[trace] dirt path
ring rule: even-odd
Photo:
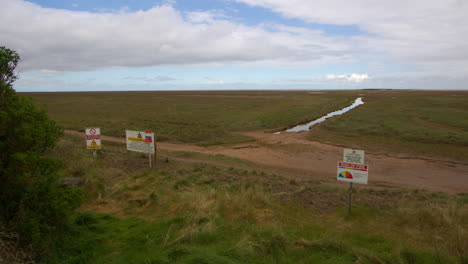
[[[255,143],[230,146],[203,147],[184,144],[177,144],[161,142],[157,144],[159,149],[171,151],[188,151],[209,154],[221,154],[248,160],[263,166],[285,171],[296,171],[302,177],[313,177],[326,182],[336,182],[336,172],[337,162],[342,159],[343,148],[304,139],[304,133],[282,133],[278,135],[255,131],[242,134],[258,139]],[[426,189],[433,191],[440,191],[450,193],[457,193],[468,192],[468,164],[462,164],[432,160],[391,157],[383,155],[366,153],[366,162],[369,166],[369,186],[381,186]],[[102,136],[102,140],[125,143],[125,138]],[[66,130],[66,134],[85,136],[82,132]]]

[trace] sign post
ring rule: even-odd
[[[145,133],[145,144],[146,142],[148,146],[148,150],[149,164],[150,168],[152,168],[151,150],[152,148],[152,132],[150,130],[146,130]]]
[[[364,164],[364,150],[345,149],[343,156],[343,162],[338,162],[338,170],[337,181],[345,181],[350,183],[349,188],[348,213],[351,213],[352,203],[353,183],[363,184],[367,184],[368,180],[368,165]]]
[[[101,137],[100,128],[87,128],[85,129],[86,139],[86,148],[88,149],[92,149],[93,151],[93,156],[96,157],[97,153],[97,149],[101,149]]]
[[[352,196],[353,188],[352,190],[353,184],[353,182],[350,182],[349,193],[348,209],[348,214],[352,213],[351,212],[352,204]]]
[[[149,156],[150,168],[152,167],[151,154],[155,154],[155,143],[153,139],[155,134],[148,130],[146,131],[136,131],[126,130],[126,136],[127,150],[145,153],[148,153]]]

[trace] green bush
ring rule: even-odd
[[[57,181],[60,163],[44,155],[53,147],[58,137],[62,135],[62,130],[54,121],[50,120],[44,111],[38,109],[30,99],[18,97],[12,87],[12,83],[16,77],[12,73],[20,57],[13,51],[0,46],[0,202],[0,222],[19,234],[23,245],[32,244],[39,251],[46,253],[54,237],[58,232],[68,221],[68,216],[80,203],[80,192],[76,189],[68,189],[60,188]]]

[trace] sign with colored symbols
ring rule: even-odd
[[[86,148],[95,150],[97,149],[101,149],[101,137],[100,128],[87,128],[85,129],[86,139]]]
[[[127,149],[131,151],[141,152],[146,153],[154,154],[154,135],[155,134],[150,131],[136,131],[126,130],[126,137]],[[147,145],[150,144],[150,146]],[[145,133],[148,132],[150,133]]]
[[[337,180],[342,181],[361,184],[367,184],[368,180],[368,165],[342,162],[338,162]]]

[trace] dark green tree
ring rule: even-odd
[[[60,188],[57,183],[58,174],[60,163],[44,155],[53,148],[57,139],[63,134],[62,129],[41,110],[37,108],[31,100],[17,95],[12,86],[16,77],[14,69],[20,58],[16,52],[0,46],[0,202],[0,221],[20,234],[23,244],[33,244],[38,250],[43,251],[51,248],[53,238],[67,222],[70,214],[79,205],[80,195],[78,190],[69,188]]]
[[[20,60],[20,59],[19,55],[14,51],[7,48],[3,46],[0,46],[0,82],[2,82],[8,85],[11,85],[17,78],[16,73],[15,75],[14,70]]]

